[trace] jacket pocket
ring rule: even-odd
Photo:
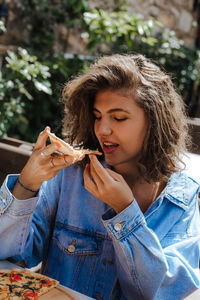
[[[44,265],[43,271],[48,275],[53,277],[59,280],[61,284],[65,285],[82,293],[87,293],[91,285],[92,279],[95,277],[96,267],[101,258],[102,249],[104,240],[104,236],[100,234],[57,222],[55,225],[54,231],[50,245],[47,259]]]
[[[102,243],[102,238],[103,237],[98,234],[85,230],[75,227],[64,224],[57,223],[56,226],[56,232],[54,232],[54,239],[56,239],[60,250],[69,255],[75,256],[80,255],[98,255],[101,253]]]

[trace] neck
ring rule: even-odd
[[[150,183],[145,182],[141,183],[136,183],[132,190],[133,194],[139,205],[143,213],[148,209],[151,204],[155,201],[165,187],[167,183],[165,182],[156,182]]]
[[[129,165],[118,165],[113,167],[113,170],[122,175],[125,180],[130,187],[132,189],[135,184],[139,179],[139,175],[137,167],[135,165],[134,167]]]
[[[131,189],[135,198],[137,201],[143,213],[147,210],[150,205],[155,201],[158,196],[162,191],[166,185],[166,182],[157,182],[149,183],[143,180],[139,175],[139,174],[138,170],[136,166],[135,167],[128,165],[117,165],[119,166],[114,166],[113,169],[120,174],[121,174]]]

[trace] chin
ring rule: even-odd
[[[104,153],[104,158],[106,163],[110,166],[114,167],[116,166],[125,164],[130,163],[130,161],[132,160],[132,156],[130,160],[129,156],[127,159],[127,156],[123,155],[119,155],[109,154]]]
[[[105,161],[109,166],[113,166],[116,165],[116,161],[113,159],[105,156]]]
[[[109,166],[114,167],[119,165],[123,163],[124,162],[114,159],[105,157],[105,161]]]

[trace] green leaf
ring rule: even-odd
[[[5,32],[6,30],[5,26],[3,21],[0,20],[0,32]]]
[[[43,81],[41,82],[34,80],[34,84],[36,88],[40,91],[42,91],[46,93],[47,94],[51,95],[52,93],[51,85],[49,81]]]

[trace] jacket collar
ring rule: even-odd
[[[166,187],[161,194],[161,198],[165,197],[170,201],[182,208],[186,210],[188,208],[189,202],[191,199],[191,195],[196,193],[197,189],[198,189],[198,185],[196,181],[189,177],[183,172],[178,172],[180,173],[176,173],[172,174],[170,178]]]

